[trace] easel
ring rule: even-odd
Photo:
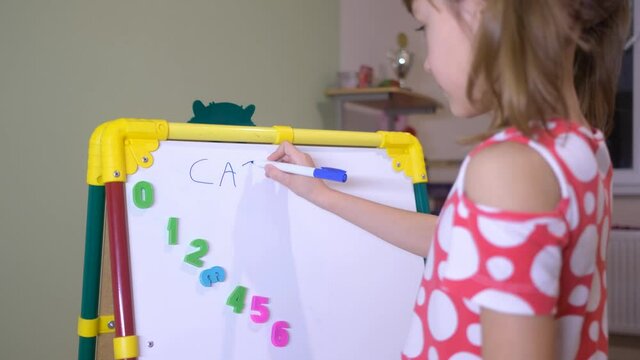
[[[78,328],[80,337],[79,356],[81,360],[94,359],[98,344],[100,358],[135,359],[138,355],[138,342],[134,327],[127,238],[127,227],[124,206],[124,178],[139,167],[149,167],[153,162],[152,152],[157,149],[159,140],[175,139],[180,140],[221,141],[256,142],[275,144],[285,141],[294,141],[294,129],[287,127],[257,128],[248,130],[243,127],[168,123],[163,120],[120,119],[101,125],[92,135],[89,147],[87,234],[86,239],[82,305]],[[323,138],[331,137],[334,146],[351,146],[355,143],[369,147],[385,147],[399,170],[404,170],[413,180],[417,211],[428,213],[426,185],[427,178],[421,148],[416,139],[409,134],[381,132],[375,133],[335,132],[323,131]],[[106,203],[109,231],[110,265],[116,269],[110,272],[110,266],[102,266],[102,261],[108,257],[103,255],[103,238]],[[298,143],[314,145],[319,142],[316,130],[295,130]],[[110,293],[107,282],[110,274],[116,274],[112,279],[114,316],[98,316],[112,311],[111,304],[107,298]],[[97,336],[105,334],[97,343]],[[101,284],[104,291],[100,292]]]

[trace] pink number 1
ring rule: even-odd
[[[270,315],[269,310],[266,306],[269,302],[269,298],[265,297],[257,296],[253,296],[251,306],[251,310],[259,313],[257,314],[251,314],[251,319],[256,323],[264,323],[268,321]]]

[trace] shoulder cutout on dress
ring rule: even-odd
[[[505,210],[521,212],[545,212],[555,210],[561,199],[560,187],[556,176],[547,161],[535,150],[526,145],[514,142],[500,142],[479,150],[472,155],[467,166],[463,184],[465,196],[475,203]]]

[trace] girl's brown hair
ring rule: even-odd
[[[475,39],[475,49],[467,86],[467,97],[471,100],[490,105],[495,110],[490,132],[513,125],[525,134],[530,134],[532,123],[543,122],[552,117],[569,117],[569,108],[563,94],[563,81],[566,77],[567,60],[564,55],[571,46],[577,45],[573,62],[573,83],[576,89],[583,114],[592,125],[608,133],[613,116],[616,89],[624,43],[629,29],[629,0],[487,0]],[[479,84],[488,90],[478,99],[473,98],[474,90]],[[460,20],[455,4],[461,0],[444,0],[447,5]],[[413,0],[402,0],[411,13]]]

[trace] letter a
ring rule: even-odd
[[[224,178],[227,173],[231,173],[234,186],[235,187],[236,187],[235,176],[236,173],[234,171],[232,166],[228,161],[225,166],[225,168],[219,184],[219,186],[221,186],[224,180]]]

